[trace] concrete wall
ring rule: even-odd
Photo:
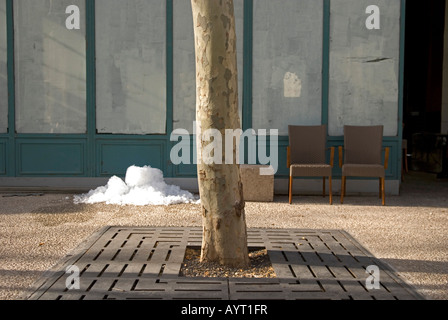
[[[164,1],[156,0],[95,0],[95,9],[82,0],[0,0],[0,77],[6,77],[6,46],[5,3],[13,3],[13,10],[8,13],[15,26],[7,32],[15,36],[15,48],[8,47],[9,55],[15,55],[15,70],[9,74],[9,80],[15,80],[16,105],[9,105],[9,112],[17,111],[17,136],[12,130],[7,134],[7,94],[5,78],[0,86],[0,173],[2,185],[4,177],[18,177],[17,183],[39,184],[37,180],[27,180],[28,177],[41,177],[42,186],[49,177],[62,177],[78,179],[122,175],[130,165],[149,165],[163,170],[167,177],[192,178],[197,174],[194,165],[174,166],[169,160],[170,147],[171,120],[174,128],[186,128],[192,133],[192,123],[195,117],[195,71],[192,20],[189,0]],[[401,0],[281,0],[256,0],[249,2],[235,0],[241,107],[243,96],[243,77],[245,88],[245,126],[251,125],[255,129],[279,129],[279,177],[286,178],[288,173],[286,167],[287,125],[292,124],[319,124],[328,120],[331,134],[330,145],[342,145],[342,125],[347,124],[363,124],[380,123],[385,124],[386,144],[392,148],[388,179],[398,182],[400,142],[396,135],[398,126],[398,66]],[[81,8],[81,30],[66,30],[66,6],[74,4]],[[366,29],[366,7],[377,4],[381,9],[380,30]],[[86,85],[93,95],[86,100]],[[62,186],[75,181],[63,178]],[[288,184],[280,183],[279,192]],[[330,96],[325,94],[329,82]],[[173,32],[169,29],[172,16]]]
[[[323,26],[323,2],[312,0],[287,0],[281,1],[281,6],[277,1],[267,0],[258,0],[254,2],[253,76],[253,129],[278,129],[280,135],[288,135],[288,125],[312,125],[321,124],[322,104],[322,70]]]
[[[357,1],[349,0],[331,0],[330,63],[329,114],[329,134],[335,136],[343,135],[343,125],[371,125],[384,124],[384,136],[397,136],[398,132],[399,57],[400,33],[400,0],[361,0]],[[379,23],[379,29],[368,29],[365,24],[370,14],[363,14],[370,5],[376,5],[380,8]]]
[[[126,134],[166,134],[166,22],[166,15],[165,2],[157,0],[136,0],[132,1],[112,0],[96,0],[96,64],[97,129],[99,133]]]
[[[16,119],[16,132],[21,133],[86,133],[86,47],[85,24],[78,30],[67,30],[66,25],[67,15],[63,14],[69,5],[78,5],[81,18],[85,18],[85,1],[79,0],[62,0],[58,1],[40,0],[14,0],[14,9],[15,75]]]

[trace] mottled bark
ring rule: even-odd
[[[233,0],[192,0],[192,7],[195,31],[197,104],[196,118],[202,132],[212,129],[218,130],[225,141],[225,130],[241,128],[238,110],[238,91],[236,49],[236,39]],[[201,161],[202,150],[210,144],[209,140],[198,137],[198,179],[202,205],[203,225],[202,261],[212,261],[231,266],[248,266],[247,235],[245,217],[245,208],[239,167],[235,160],[233,164],[225,164],[226,152],[233,152],[234,159],[236,150],[235,143],[233,150],[222,150],[222,164],[214,163],[207,164]]]

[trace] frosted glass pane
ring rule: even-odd
[[[285,0],[281,1],[263,0],[254,0],[253,72],[253,129],[278,129],[280,135],[288,135],[288,125],[312,125],[321,123],[322,105],[322,61],[323,1],[315,0]]]
[[[102,133],[129,134],[164,134],[166,130],[166,6],[165,1],[155,0],[96,0],[96,80],[97,132]]]
[[[81,0],[14,0],[15,61],[16,103],[16,130],[20,133],[86,133],[86,51],[85,28],[85,1]],[[64,12],[69,5],[76,5],[80,10],[81,26],[79,30],[69,30],[66,26],[66,19],[70,16]]]
[[[174,3],[174,106],[174,128],[178,129],[182,128],[188,130],[191,134],[193,131],[193,122],[196,118],[196,84],[194,34],[191,4],[191,0],[175,0]],[[243,93],[242,89],[243,81],[243,36],[244,0],[235,0],[234,5],[236,25],[237,41],[238,74],[239,86],[239,99],[240,119],[242,116],[242,97]]]
[[[398,105],[399,53],[400,25],[400,0],[331,0],[330,80],[329,95],[329,135],[338,136],[343,135],[343,125],[384,125],[384,135],[389,136],[396,136],[398,132]],[[380,10],[379,29],[368,29],[365,22],[371,14],[366,14],[366,8],[371,5],[376,5]]]
[[[0,133],[6,133],[8,126],[8,111],[7,74],[7,51],[6,12],[6,0],[0,0]]]

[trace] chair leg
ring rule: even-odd
[[[332,178],[333,177],[329,176],[329,195],[330,205],[334,204],[333,203],[332,194]]]
[[[381,178],[381,182],[382,198],[382,205],[385,206],[385,178]]]
[[[346,177],[344,176],[342,177],[341,194],[341,204],[343,204],[346,188]]]
[[[326,189],[325,191],[326,183],[326,179],[327,178],[323,177],[323,195],[324,199],[325,197],[326,191],[325,193]]]
[[[293,182],[293,178],[294,177],[290,176],[289,183],[289,204],[292,204],[292,190]]]

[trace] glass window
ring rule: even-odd
[[[191,0],[176,0],[174,3],[174,88],[173,92],[174,96],[174,129],[185,129],[192,134],[193,131],[193,123],[196,118],[196,83],[195,60],[194,35]],[[238,75],[239,83],[239,98],[240,120],[242,116],[242,103],[243,93],[242,89],[243,81],[243,38],[244,0],[235,0],[234,7],[236,24],[237,42]]]
[[[96,0],[96,87],[97,129],[98,133],[124,134],[164,134],[166,129],[166,1],[154,0]]]
[[[322,105],[322,73],[323,1],[309,0],[285,0],[280,3],[270,0],[254,0],[253,71],[253,129],[278,129],[280,135],[288,135],[288,125],[312,125],[321,123]]]
[[[6,7],[6,0],[0,0],[0,133],[6,133],[8,126],[8,91],[7,84],[8,86],[7,77],[7,38]]]
[[[16,116],[16,130],[20,133],[86,133],[86,50],[85,27],[85,1],[81,0],[14,0],[15,64]],[[71,16],[65,12],[69,5],[76,5],[79,9],[80,29],[67,29],[66,20]]]
[[[398,99],[400,19],[400,0],[331,0],[330,35],[331,39],[330,46],[329,115],[329,135],[338,136],[343,135],[343,125],[372,125],[383,124],[385,136],[396,136],[398,132]],[[370,5],[376,6],[375,10],[366,12]]]

